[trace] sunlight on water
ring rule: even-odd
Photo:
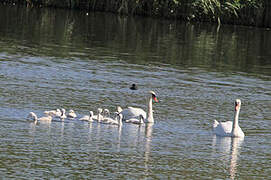
[[[190,25],[173,22],[150,19],[124,17],[96,13],[86,17],[78,11],[55,10],[43,9],[29,11],[23,8],[18,9],[0,6],[0,55],[0,135],[1,139],[0,152],[0,176],[6,178],[48,178],[105,179],[111,178],[138,179],[224,179],[269,178],[271,141],[270,124],[271,93],[270,32],[259,29],[223,26],[218,33],[216,27],[204,24]],[[150,89],[156,92],[160,103],[153,103],[155,123],[141,126],[126,123],[121,127],[105,124],[83,122],[78,119],[92,110],[97,115],[97,108],[106,108],[114,112],[117,106],[125,107],[130,106],[141,107],[146,110],[146,94]],[[234,100],[239,97],[242,101],[239,124],[246,135],[245,139],[216,137],[212,133],[212,124],[214,119],[220,121],[233,120],[234,110]],[[43,116],[43,111],[57,108],[73,109],[79,117],[75,119],[62,121],[56,118],[50,123],[35,123],[26,121],[26,117],[31,110],[39,116]],[[134,91],[129,89],[132,83],[138,84],[138,90]],[[23,18],[25,23],[19,23]]]

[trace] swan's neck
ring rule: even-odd
[[[119,116],[117,116],[118,120],[118,125],[121,126],[122,126],[122,118]]]
[[[119,126],[122,126],[122,120],[123,119],[119,118],[119,124],[118,122]]]
[[[99,112],[97,116],[98,122],[102,121],[101,120],[101,114]]]
[[[65,115],[65,110],[63,108],[61,116],[62,117],[66,116]]]
[[[238,125],[238,121],[239,117],[240,107],[236,112],[235,110],[235,115],[234,120],[232,126],[232,132],[231,132],[233,136],[237,136],[238,134],[237,135],[238,131],[237,132]]]
[[[143,124],[144,123],[143,118],[144,117],[140,117],[140,124]]]
[[[154,122],[153,116],[152,101],[152,96],[151,95],[149,99],[148,100],[148,101],[147,105],[148,103],[147,114],[147,122],[150,123]]]
[[[34,114],[33,117],[34,121],[37,121],[38,119],[36,114]]]

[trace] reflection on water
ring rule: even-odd
[[[242,143],[243,143],[244,138],[232,138],[232,145],[231,143],[232,149],[231,157],[230,166],[230,171],[231,179],[235,179],[236,171],[237,171],[237,167],[238,155],[239,155],[238,151],[240,151]]]
[[[39,57],[48,57],[52,62],[61,61],[64,59],[80,59],[84,61],[88,59],[95,60],[104,60],[115,61],[120,59],[128,62],[140,64],[145,64],[157,62],[164,64],[172,64],[180,66],[193,66],[202,67],[218,71],[236,71],[258,73],[270,75],[270,62],[267,57],[271,57],[271,53],[269,50],[271,46],[271,35],[270,31],[243,27],[238,30],[232,28],[225,25],[217,33],[216,26],[205,24],[193,24],[189,25],[178,22],[166,21],[154,21],[148,18],[122,18],[111,14],[93,13],[88,16],[81,12],[50,9],[32,9],[30,12],[23,8],[18,9],[14,8],[0,7],[2,14],[0,17],[0,52],[0,56],[6,57],[7,53],[12,54],[18,58],[22,57],[28,57],[28,62],[34,61],[46,65],[50,64]],[[12,48],[15,43],[16,51]],[[22,14],[18,17],[14,14]],[[51,57],[56,57],[56,59],[51,59]],[[24,58],[20,61],[26,61]]]
[[[120,152],[121,148],[121,140],[122,130],[122,126],[118,126],[118,139],[117,152]]]
[[[26,9],[22,7],[6,7],[0,5],[0,152],[0,174],[3,178],[17,179],[23,177],[27,179],[48,177],[52,179],[179,179],[226,179],[231,173],[231,178],[245,179],[253,172],[255,178],[270,178],[270,131],[271,83],[270,79],[271,71],[271,32],[267,30],[241,27],[222,26],[218,33],[215,26],[204,24],[191,24],[137,17],[121,17],[110,14],[92,13],[87,16],[79,11],[68,11],[61,9]],[[155,91],[160,98],[160,102],[154,104],[154,125],[139,126],[125,123],[121,128],[104,124],[83,122],[76,119],[61,121],[54,119],[50,124],[42,123],[33,124],[23,120],[29,112],[34,111],[40,116],[44,110],[57,108],[74,109],[79,118],[86,112],[96,110],[100,107],[114,112],[117,106],[126,107],[133,106],[145,109],[145,93],[151,90]],[[240,124],[246,136],[246,143],[241,146],[242,141],[229,138],[214,139],[213,150],[211,142],[211,126],[214,118],[219,121],[232,119],[232,103],[238,97],[243,103]],[[138,85],[138,90],[132,91],[128,88],[134,83]],[[242,147],[242,156],[238,155]]]
[[[235,179],[237,171],[238,164],[238,160],[239,152],[241,151],[241,147],[244,140],[244,138],[239,138],[225,137],[221,137],[214,135],[213,138],[213,147],[214,149],[218,149],[218,153],[222,154],[220,156],[222,162],[229,162],[229,171],[230,177],[231,179]]]
[[[33,121],[35,122],[30,122],[29,125],[29,132],[30,136],[34,139],[36,131],[36,129],[37,121]]]
[[[151,151],[151,147],[152,137],[153,125],[155,124],[151,123],[147,123],[145,126],[145,138],[146,136],[145,143],[145,150],[144,154],[145,168],[145,174],[148,175],[149,173],[149,163]]]

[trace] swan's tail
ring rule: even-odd
[[[217,127],[218,125],[219,124],[217,120],[214,120],[213,127],[213,129]]]

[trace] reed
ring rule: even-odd
[[[270,0],[4,0],[7,1],[13,1],[24,3],[30,7],[37,6],[49,6],[67,8],[85,9],[91,11],[101,11],[112,12],[127,15],[135,15],[152,16],[179,19],[189,21],[205,21],[219,23],[238,24],[270,27],[271,11],[271,4]]]

